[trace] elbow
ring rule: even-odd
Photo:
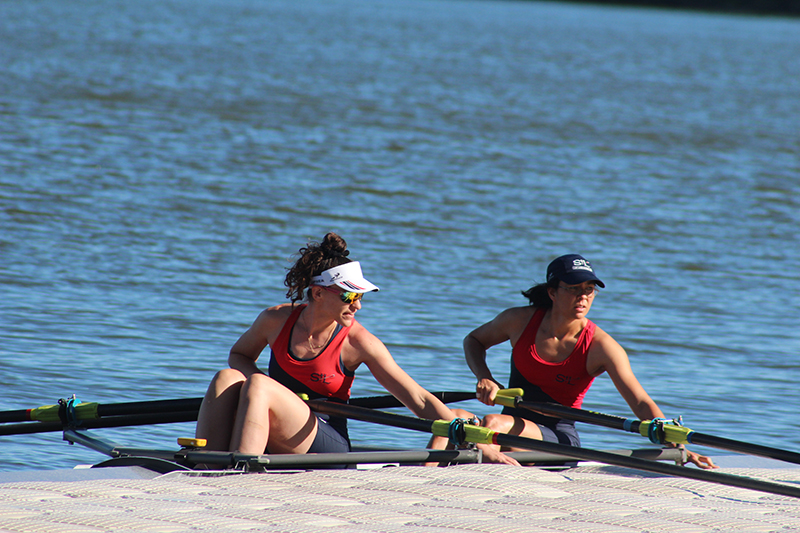
[[[228,365],[232,368],[239,368],[248,361],[252,361],[252,359],[240,353],[234,351],[230,351],[228,359]]]
[[[471,333],[464,338],[463,343],[464,352],[468,355],[474,350],[485,351],[486,347]]]
[[[476,340],[472,333],[468,333],[464,338],[462,343],[465,348],[470,345],[474,342],[476,342]]]

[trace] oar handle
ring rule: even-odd
[[[494,399],[495,404],[497,404],[509,407],[516,407],[518,397],[521,398],[524,394],[524,390],[521,388],[512,388],[508,389],[499,389]]]

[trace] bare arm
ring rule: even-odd
[[[502,312],[491,321],[480,326],[468,334],[463,341],[465,356],[468,365],[478,381],[476,388],[476,396],[478,400],[487,405],[495,405],[494,400],[497,392],[502,386],[493,376],[486,362],[487,350],[491,347],[510,340],[515,342],[525,327],[532,313],[532,308],[512,308]]]
[[[378,382],[397,398],[416,415],[420,417],[433,420],[440,419],[450,420],[454,418],[452,412],[439,399],[415,382],[395,361],[383,343],[359,324],[352,329],[349,339],[350,344],[358,353],[358,363],[364,362]]]
[[[638,381],[632,370],[627,354],[617,342],[599,329],[591,349],[590,361],[596,361],[599,366],[599,372],[592,372],[596,374],[603,371],[607,371],[615,386],[634,414],[641,420],[646,420],[664,416],[657,404],[652,400]]]
[[[421,418],[432,420],[453,420],[456,416],[447,406],[432,394],[414,381],[395,361],[384,344],[361,326],[352,336],[351,344],[362,353],[358,362],[364,362],[378,382],[397,398],[416,415]],[[478,447],[483,451],[485,459],[490,462],[509,464],[519,466],[519,462],[489,446],[479,444]]]
[[[635,416],[641,420],[650,420],[656,418],[665,418],[664,414],[643,388],[634,374],[627,355],[623,348],[612,338],[597,328],[599,333],[595,339],[597,343],[592,346],[590,354],[591,359],[600,363],[600,371],[607,371],[618,391],[628,404]],[[687,450],[689,461],[704,469],[716,468],[711,459]]]
[[[247,331],[242,334],[232,347],[229,354],[228,363],[231,368],[238,370],[248,377],[255,373],[264,373],[257,367],[256,362],[265,347],[269,345],[271,336],[276,336],[291,311],[285,305],[270,308],[261,312]]]

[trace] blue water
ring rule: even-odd
[[[68,2],[0,2],[0,377],[6,410],[36,407],[75,394],[83,401],[120,402],[201,396],[214,372],[225,365],[229,348],[263,308],[284,301],[283,277],[296,249],[332,230],[342,234],[381,292],[367,297],[358,319],[387,345],[401,366],[430,390],[472,390],[475,385],[460,348],[463,336],[507,307],[525,305],[519,292],[542,280],[548,261],[564,253],[582,253],[593,262],[606,285],[589,316],[626,348],[638,379],[669,416],[680,416],[695,430],[799,451],[800,313],[800,125],[800,20],[532,2],[343,0]],[[100,461],[104,457],[50,435],[0,436],[0,470],[59,468]],[[193,434],[192,423],[94,432],[123,445],[174,447],[174,438]],[[424,445],[424,435],[354,423],[354,442],[392,446]],[[597,379],[584,404],[593,410],[626,416],[631,413],[607,376]],[[627,448],[649,445],[631,435],[580,425],[586,447]],[[489,364],[500,381],[508,377],[508,345],[490,350]],[[353,395],[383,393],[366,369],[359,369]],[[484,413],[492,410],[470,401],[462,406]]]

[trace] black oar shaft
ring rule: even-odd
[[[80,425],[81,429],[89,429],[119,427],[186,422],[196,421],[197,417],[197,411],[186,411],[182,412],[148,413],[141,414],[114,416],[106,418],[82,421]],[[0,436],[11,435],[41,433],[62,431],[65,427],[59,422],[30,422],[0,426]]]
[[[363,407],[376,408],[380,409],[398,407],[403,407],[404,405],[392,395],[384,395],[380,396],[351,398],[348,404]],[[476,399],[476,394],[473,392],[455,392],[440,391],[431,393],[444,403],[450,403],[474,399]]]
[[[188,398],[186,399],[163,400],[134,402],[110,404],[99,404],[97,410],[99,416],[104,417],[111,416],[130,415],[179,412],[199,411],[203,398]]]
[[[367,408],[335,402],[313,400],[307,402],[310,408],[314,411],[329,415],[355,419],[363,421],[382,424],[400,428],[423,432],[432,432],[433,425],[433,421],[374,410]]]
[[[604,414],[565,406],[558,404],[523,401],[517,401],[515,407],[522,408],[548,416],[560,417],[567,419],[635,433],[639,433],[639,421],[617,416]]]
[[[761,445],[748,443],[696,432],[689,433],[689,442],[693,444],[702,445],[747,454],[770,458],[796,464],[800,464],[800,453],[790,451]]]
[[[790,486],[699,469],[687,468],[630,457],[619,456],[611,453],[541,441],[528,438],[500,433],[494,433],[495,443],[503,446],[533,450],[563,455],[585,461],[590,461],[668,475],[693,479],[764,492],[800,498],[800,487]],[[326,414],[345,417],[363,421],[372,422],[429,433],[433,431],[434,421],[413,418],[401,415],[376,411],[355,406],[326,402],[312,401],[308,404],[312,410]]]
[[[21,422],[28,420],[28,409],[20,409],[16,410],[0,412],[0,423]]]
[[[105,404],[87,403],[76,403],[79,412],[77,416],[78,420],[87,420],[98,417],[106,417],[126,415],[138,415],[162,413],[185,412],[193,411],[198,412],[203,398],[188,398],[186,399],[160,400]],[[32,421],[31,414],[46,408],[37,409],[25,409],[0,412],[0,423]],[[80,409],[87,406],[96,406],[96,410],[88,414],[81,414]],[[46,406],[47,410],[53,409],[57,410],[57,406]],[[54,414],[46,423],[58,417]]]

